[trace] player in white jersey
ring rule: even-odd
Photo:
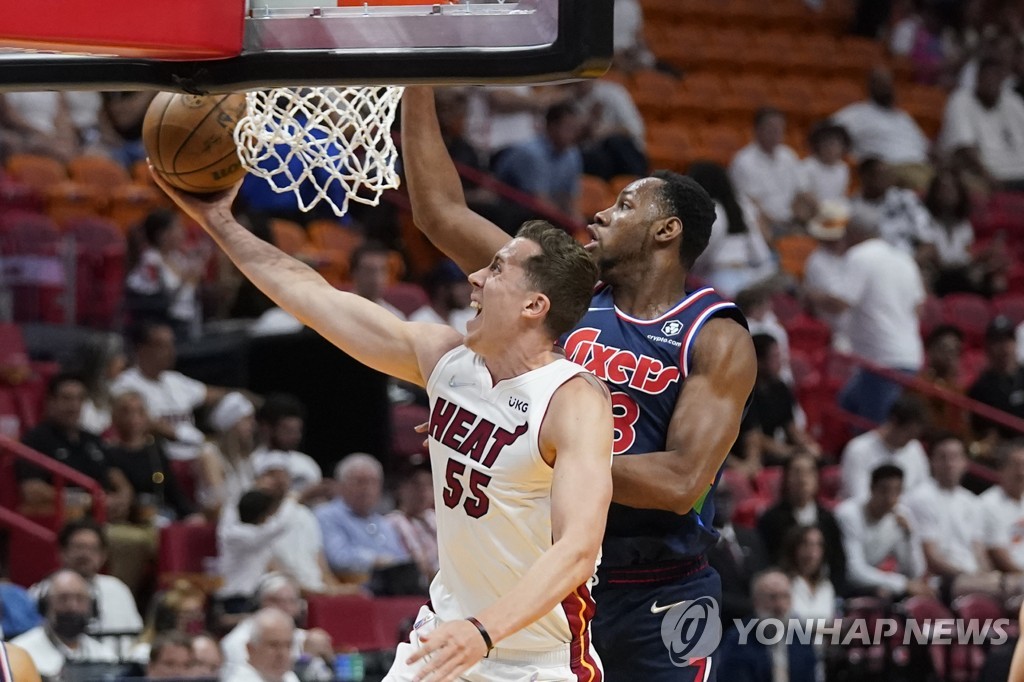
[[[440,570],[431,588],[431,608],[424,607],[409,644],[402,645],[387,680],[393,682],[466,680],[470,682],[582,680],[600,682],[604,674],[590,644],[589,621],[595,608],[587,590],[597,564],[611,493],[612,410],[609,393],[599,381],[555,352],[555,341],[579,320],[588,307],[598,270],[586,253],[568,234],[541,221],[525,224],[518,236],[498,251],[489,266],[469,275],[477,316],[468,322],[465,338],[447,326],[404,322],[368,300],[335,289],[313,270],[251,234],[233,219],[229,208],[238,188],[206,199],[177,192],[156,177],[158,184],[210,233],[241,271],[277,304],[356,359],[379,371],[427,388],[432,404],[430,447],[437,494]]]
[[[0,641],[0,682],[40,682],[40,676],[31,658],[25,650],[18,646]]]

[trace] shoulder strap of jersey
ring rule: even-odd
[[[14,677],[12,668],[6,646],[1,640],[0,643],[0,682],[14,682]]]

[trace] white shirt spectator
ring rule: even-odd
[[[250,617],[243,620],[222,639],[220,643],[221,649],[224,659],[222,670],[222,678],[228,679],[237,671],[242,668],[247,667],[248,655],[247,645],[250,639],[254,620]],[[303,629],[295,628],[292,649],[293,658],[298,658],[301,654],[306,639],[307,631]]]
[[[122,633],[129,632],[141,633],[144,624],[131,591],[126,584],[114,576],[102,574],[97,574],[92,581],[99,611],[99,618],[95,628],[99,633],[114,632]]]
[[[117,662],[117,656],[109,646],[87,635],[80,635],[77,648],[71,649],[60,642],[52,640],[43,626],[38,626],[11,640],[12,643],[23,648],[28,653],[41,675],[47,678],[56,678],[69,661],[107,662],[112,663]]]
[[[918,308],[925,300],[925,290],[918,266],[910,256],[878,238],[872,238],[856,245],[847,250],[845,271],[846,285],[842,298],[851,306],[848,333],[852,352],[882,366],[917,371],[923,362],[923,347],[919,330]]]
[[[640,33],[643,23],[643,16],[641,6],[637,0],[615,0],[613,20],[614,30],[613,36],[614,52],[620,52],[637,48],[637,37]]]
[[[535,108],[522,108],[518,110],[501,111],[491,105],[490,100],[492,94],[504,92],[524,98],[530,98],[534,92],[532,86],[505,86],[473,89],[469,102],[468,117],[469,134],[475,146],[489,154],[532,139],[537,136],[539,119]]]
[[[122,372],[112,383],[110,389],[113,396],[132,391],[141,394],[151,418],[166,420],[174,426],[177,441],[167,441],[166,450],[169,458],[177,460],[191,460],[197,457],[205,436],[195,426],[193,411],[205,401],[208,389],[203,383],[172,370],[162,372],[157,380],[152,380],[142,375],[138,368],[133,367]]]
[[[749,200],[741,196],[738,200],[747,229],[743,232],[729,233],[729,219],[722,205],[715,201],[716,216],[706,250],[697,261],[694,272],[697,276],[706,279],[723,297],[732,298],[741,290],[776,273],[777,269],[772,253],[760,228],[756,209]]]
[[[835,515],[842,533],[847,562],[847,578],[853,586],[864,588],[884,588],[895,594],[905,593],[908,580],[921,577],[925,573],[926,565],[920,540],[913,529],[908,535],[896,520],[896,512],[909,518],[909,512],[900,506],[877,521],[871,522],[867,519],[864,499],[851,499],[843,502],[836,508]],[[895,559],[897,571],[887,571],[878,567],[888,559]]]
[[[971,249],[974,242],[974,230],[969,220],[963,220],[953,225],[950,230],[933,219],[929,223],[926,241],[934,245],[941,265],[949,268],[967,266],[971,261]]]
[[[276,680],[270,681],[259,673],[247,663],[234,669],[234,672],[226,676],[222,675],[222,678],[228,682],[279,682]],[[299,679],[294,672],[288,671],[280,678],[280,682],[299,682]]]
[[[263,459],[273,457],[277,457],[283,454],[287,456],[288,470],[291,481],[291,491],[301,493],[312,486],[321,483],[324,478],[319,464],[308,454],[297,451],[290,451],[272,450],[263,445],[254,450],[249,458],[252,468],[257,471],[261,470]]]
[[[960,486],[951,490],[939,488],[932,479],[905,496],[905,503],[914,515],[914,524],[920,534],[921,540],[934,543],[939,553],[950,563],[966,574],[980,571],[975,550],[984,540],[984,519],[978,496]]]
[[[801,191],[811,194],[819,203],[826,200],[845,198],[848,194],[850,178],[848,166],[842,162],[830,165],[823,164],[817,157],[811,156],[801,160],[799,167]]]
[[[912,190],[895,187],[890,187],[881,199],[872,201],[861,197],[855,197],[851,203],[851,211],[875,214],[881,238],[912,256],[918,243],[928,243],[932,235],[930,227],[931,215]]]
[[[170,296],[170,304],[167,310],[168,316],[176,320],[188,323],[195,323],[199,315],[199,307],[196,284],[183,279],[179,273],[182,268],[167,261],[161,252],[153,248],[147,248],[142,254],[140,261],[128,274],[125,281],[126,288],[143,295],[154,295],[166,291]]]
[[[52,136],[57,133],[60,118],[63,114],[70,118],[70,113],[67,108],[67,99],[64,93],[53,91],[35,91],[31,92],[11,92],[3,93],[2,97],[6,105],[14,115],[29,124],[42,134]]]
[[[819,247],[812,252],[805,263],[803,286],[806,291],[826,294],[843,300],[846,285],[846,277],[845,273],[846,261],[845,254],[839,255],[827,249]],[[815,311],[815,315],[829,326],[833,332],[832,347],[844,352],[849,352],[849,342],[847,334],[850,315],[849,310],[838,313],[827,313],[823,311]]]
[[[900,449],[891,450],[875,429],[854,438],[844,448],[841,459],[841,495],[844,499],[853,498],[865,498],[869,495],[871,471],[884,464],[891,464],[900,468],[904,473],[903,483],[904,497],[930,481],[929,465],[924,449],[919,441],[913,440]]]
[[[853,154],[857,159],[878,158],[890,164],[926,164],[929,144],[927,138],[911,116],[901,109],[882,107],[872,101],[864,101],[844,107],[832,117],[833,121],[843,126],[851,136]]]
[[[732,162],[729,171],[733,184],[738,191],[750,198],[771,221],[779,223],[788,221],[792,216],[792,203],[801,185],[799,159],[793,150],[785,145],[779,145],[768,155],[755,141],[738,151]]]
[[[323,550],[322,532],[316,517],[309,508],[290,499],[285,499],[278,514],[283,516],[287,530],[272,543],[272,558],[279,567],[281,572],[291,576],[300,586],[303,591],[322,592],[326,589],[319,559]]]
[[[797,618],[809,620],[820,619],[830,620],[836,616],[836,594],[833,584],[826,578],[820,579],[817,584],[813,586],[802,576],[792,576],[791,584],[792,611]]]
[[[990,174],[999,181],[1024,180],[1024,101],[1014,92],[1003,91],[993,109],[985,109],[972,90],[958,90],[951,95],[947,103],[940,140],[942,148],[949,153],[968,146],[976,148],[982,163]]]
[[[1018,567],[1024,567],[1024,499],[1018,500],[1009,497],[1001,486],[995,485],[979,496],[984,518],[984,530],[987,548],[1004,548]]]
[[[409,316],[409,321],[423,323],[447,325],[454,329],[461,334],[465,334],[467,322],[475,316],[475,312],[470,308],[463,308],[452,310],[447,319],[442,318],[430,305],[420,307]]]
[[[646,148],[645,129],[643,119],[627,89],[618,83],[604,80],[594,80],[588,93],[575,103],[580,111],[589,112],[596,106],[599,113],[598,120],[591,122],[597,130],[621,130],[628,134],[638,149],[642,151]]]
[[[282,514],[280,509],[263,524],[246,524],[239,520],[236,500],[223,506],[217,528],[218,561],[223,584],[217,593],[225,597],[253,595],[274,554],[274,546],[277,540],[285,536],[290,528],[287,514]]]

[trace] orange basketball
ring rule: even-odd
[[[212,193],[229,188],[245,175],[246,171],[239,159],[233,135],[236,124],[245,113],[246,101],[244,94],[210,95],[206,96],[161,92],[150,103],[143,124],[143,142],[152,167],[172,186],[193,193]]]

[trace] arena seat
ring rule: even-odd
[[[119,228],[124,234],[128,234],[131,229],[140,223],[149,213],[163,204],[162,194],[151,186],[137,183],[127,183],[114,188],[109,197],[108,216]]]
[[[93,155],[83,155],[71,159],[67,165],[68,171],[72,180],[83,183],[93,185],[107,193],[114,188],[130,182],[130,176],[127,170],[117,162],[105,156]]]
[[[206,572],[205,559],[217,556],[216,526],[212,524],[196,525],[181,523],[172,523],[161,529],[158,565],[160,575],[175,574],[201,574]]]
[[[1013,292],[1004,294],[997,297],[992,301],[993,308],[996,315],[1000,315],[1008,317],[1016,326],[1024,322],[1024,292]]]
[[[957,325],[964,334],[965,342],[968,346],[978,348],[982,345],[986,329],[993,316],[993,310],[988,300],[976,294],[959,293],[948,295],[941,299],[943,308],[943,322]]]
[[[62,300],[65,274],[60,254],[61,236],[55,223],[45,216],[26,212],[12,212],[0,217],[0,248],[4,256],[4,278],[11,286],[14,302],[14,320],[21,322],[33,321],[57,323],[65,322],[66,314]]]
[[[584,174],[581,179],[580,209],[584,216],[592,216],[615,203],[615,196],[607,182],[602,178]]]
[[[782,481],[782,466],[769,466],[763,468],[758,473],[755,480],[755,487],[760,496],[764,497],[774,502],[780,496]]]
[[[387,636],[383,633],[375,600],[369,597],[358,595],[330,596],[312,595],[307,598],[308,608],[307,625],[311,628],[318,627],[324,629],[331,637],[336,650],[355,649],[361,651],[377,651],[390,647],[395,635]]]
[[[32,154],[11,154],[7,161],[6,168],[12,178],[33,188],[35,192],[43,193],[47,187],[68,179],[66,168],[61,162],[51,157]]]
[[[98,217],[107,209],[107,198],[105,192],[94,185],[68,180],[51,185],[45,192],[46,202],[46,214],[60,225],[64,225],[73,220],[81,218]]]
[[[76,286],[76,315],[79,323],[88,326],[108,329],[113,327],[117,320],[122,298],[126,248],[125,240],[115,223],[101,218],[81,218],[66,225],[66,232],[74,238],[77,251]]]
[[[426,597],[418,596],[409,596],[407,597],[380,597],[375,599],[375,608],[382,638],[386,648],[391,649],[401,642],[406,641],[421,607],[425,605]]]
[[[785,328],[788,335],[790,348],[798,349],[808,355],[813,355],[828,347],[831,336],[831,331],[827,325],[805,314],[801,314],[789,321]]]

